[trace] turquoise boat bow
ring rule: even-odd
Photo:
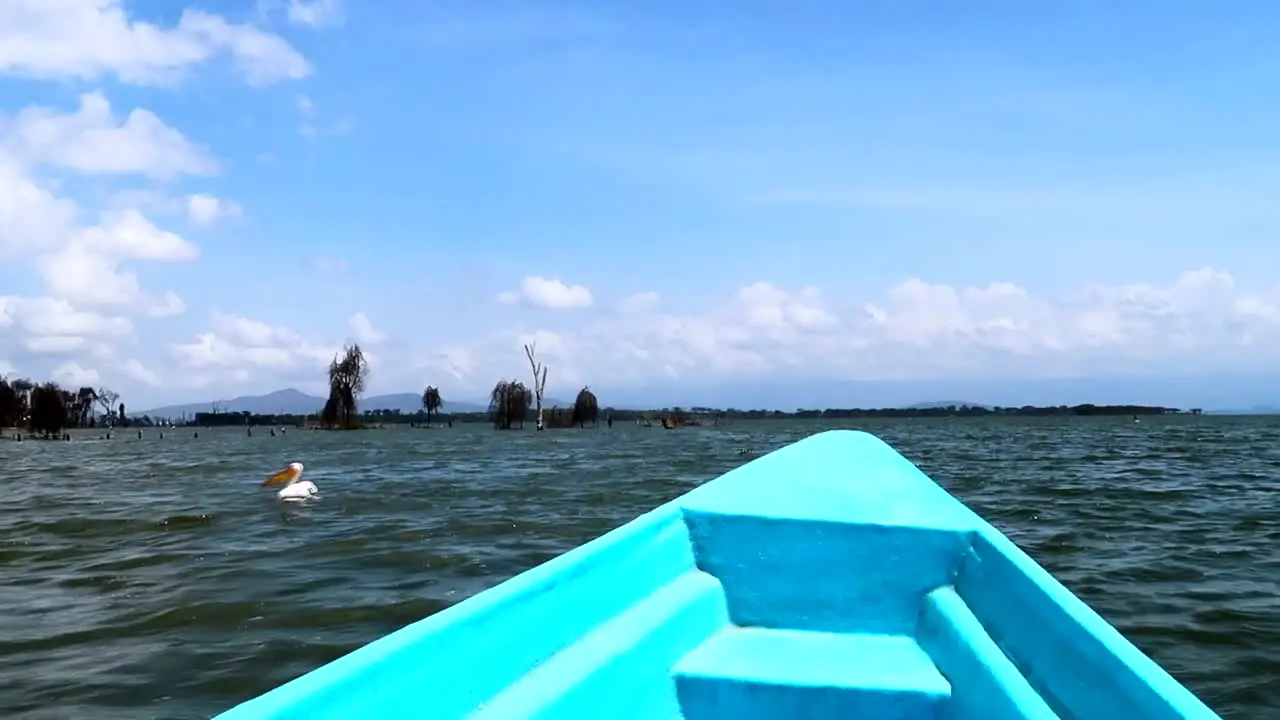
[[[863,432],[833,431],[814,435],[742,466],[605,535],[224,713],[218,720],[264,720],[516,718],[649,719],[858,718],[1207,720],[1218,716],[1002,535],[881,440]]]

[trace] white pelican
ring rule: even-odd
[[[280,500],[302,500],[310,497],[318,492],[318,488],[314,483],[301,479],[304,468],[303,464],[296,462],[292,462],[266,479],[262,484],[263,487],[278,485],[283,483],[284,487],[276,494]]]

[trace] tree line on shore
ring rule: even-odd
[[[528,344],[524,348],[533,373],[533,388],[528,387],[518,380],[499,379],[490,393],[488,411],[482,415],[498,429],[522,428],[525,421],[534,422],[536,429],[574,427],[599,426],[600,412],[598,399],[588,386],[580,390],[571,408],[552,407],[546,415],[542,403],[548,370],[537,358],[535,344]],[[358,408],[360,396],[368,383],[369,367],[359,344],[350,344],[335,356],[328,369],[329,396],[319,414],[319,425],[327,429],[354,429],[374,423],[402,421],[430,427],[445,407],[445,401],[438,387],[427,385],[421,396],[422,411],[412,414],[392,413],[380,410],[361,413]],[[238,424],[231,417],[227,423],[197,413],[196,423],[203,420],[212,424]],[[250,423],[252,417],[291,418],[296,416],[252,416],[244,414],[242,422]],[[450,425],[458,415],[451,414],[447,421]],[[467,414],[466,421],[474,420],[474,414]]]
[[[613,417],[615,422],[660,425],[663,417],[680,418],[684,425],[720,425],[734,421],[775,420],[812,420],[946,418],[1145,416],[1185,413],[1180,409],[1149,406],[1123,405],[1077,405],[1073,406],[1035,406],[968,409],[963,407],[917,408],[856,408],[802,409],[798,411],[723,409],[705,407],[640,409],[600,408],[599,414]],[[301,425],[316,415],[225,412],[199,413],[186,424],[194,426]],[[366,426],[389,425],[426,425],[428,421],[425,409],[414,412],[381,408],[360,411],[357,422]],[[450,413],[433,410],[433,422],[493,423],[493,414],[489,411]],[[576,427],[571,409],[553,410],[545,425],[557,428]],[[511,418],[513,427],[519,429],[521,421],[532,425],[537,422],[534,408],[528,407],[522,417]]]
[[[1174,414],[1184,412],[1176,408],[1130,404],[1114,405],[1087,404],[1048,406],[993,407],[974,405],[949,405],[901,408],[851,408],[799,409],[795,411],[720,409],[701,407],[646,410],[603,408],[589,386],[579,391],[571,408],[554,407],[544,413],[543,396],[549,368],[537,358],[535,343],[523,346],[533,379],[531,387],[516,379],[499,379],[491,390],[486,412],[444,414],[448,422],[487,422],[501,430],[522,429],[527,421],[538,429],[598,426],[602,411],[610,427],[614,420],[673,428],[691,426],[719,425],[739,419],[809,419],[982,417],[1125,416]],[[326,428],[347,429],[371,425],[405,424],[430,426],[441,418],[446,404],[438,387],[428,384],[421,395],[421,409],[413,414],[384,408],[359,411],[358,402],[368,378],[368,366],[358,345],[347,345],[329,366],[329,398],[320,414],[320,425]],[[304,424],[310,417],[287,415],[252,415],[245,413],[238,418],[216,419],[197,414],[195,424],[274,424]]]
[[[899,408],[799,409],[795,411],[720,409],[702,407],[643,410],[602,407],[590,387],[582,388],[569,408],[543,408],[543,395],[549,368],[538,360],[534,344],[523,347],[532,372],[532,387],[516,379],[499,379],[491,391],[486,412],[444,414],[447,405],[438,387],[429,384],[421,395],[421,409],[413,413],[384,409],[359,410],[359,400],[368,383],[369,366],[358,344],[350,344],[334,357],[327,370],[329,393],[315,424],[326,429],[354,429],[373,425],[402,424],[430,426],[435,422],[486,422],[501,430],[521,429],[527,421],[537,429],[598,426],[602,413],[610,427],[615,420],[669,428],[716,425],[738,420],[890,418],[1096,416],[1159,415],[1181,413],[1181,409],[1143,405],[1102,405],[994,407],[963,405]],[[129,418],[118,394],[106,388],[81,387],[71,392],[52,382],[39,383],[26,379],[0,379],[0,427],[26,428],[45,437],[60,437],[64,429],[136,425],[145,427],[172,421],[147,417]],[[312,425],[314,416],[215,411],[196,414],[185,426]]]
[[[119,402],[119,394],[104,387],[96,388],[83,386],[74,391],[63,388],[55,382],[40,383],[24,378],[0,378],[0,428],[25,428],[28,432],[48,438],[60,437],[67,428],[83,428],[124,426],[128,424],[125,404]]]

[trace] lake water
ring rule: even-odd
[[[0,718],[205,718],[570,549],[741,463],[740,448],[762,453],[826,428],[856,426],[882,436],[1013,539],[1225,718],[1280,718],[1280,419],[1203,417],[1147,418],[1136,424],[1127,418],[887,420],[850,423],[740,422],[726,428],[666,432],[620,424],[612,429],[500,433],[480,425],[342,433],[215,430],[170,430],[162,441],[152,429],[142,441],[126,430],[109,441],[0,443]],[[307,504],[282,504],[257,486],[266,473],[295,458],[305,463],[323,498]]]

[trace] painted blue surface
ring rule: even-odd
[[[935,718],[939,720],[1001,720],[1012,718],[1199,720],[1219,717],[1003,536],[879,439],[864,432],[830,431],[810,437],[749,463],[579,548],[221,714],[219,720],[370,718],[611,718]]]

